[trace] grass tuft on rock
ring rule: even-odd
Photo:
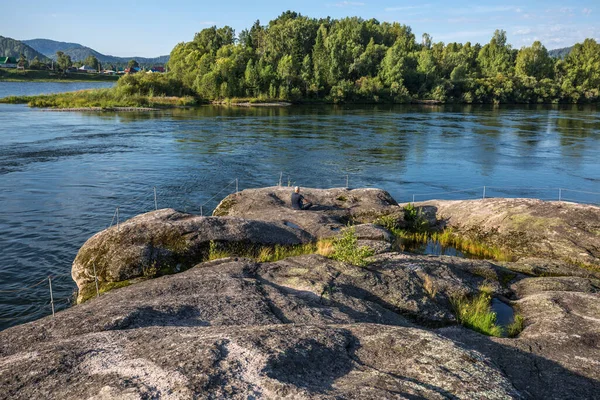
[[[459,295],[451,298],[452,305],[455,311],[456,317],[459,323],[464,326],[486,335],[491,336],[501,337],[503,333],[502,327],[496,324],[496,313],[491,311],[492,291],[491,287],[483,285],[479,288],[479,293],[475,296],[471,298],[465,295]]]
[[[519,314],[515,314],[513,322],[507,327],[507,336],[512,338],[517,337],[524,328],[524,318],[523,316]]]

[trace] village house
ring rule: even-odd
[[[78,67],[78,72],[93,73],[97,72],[95,71],[97,70],[89,66],[85,65],[84,65],[79,68]]]
[[[18,62],[16,58],[14,57],[0,57],[0,68],[17,68],[18,66]]]

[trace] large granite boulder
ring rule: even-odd
[[[267,187],[256,189],[248,189],[228,196],[222,200],[213,213],[214,216],[230,216],[257,220],[279,222],[305,230],[317,238],[327,238],[337,235],[341,229],[349,223],[356,224],[373,222],[377,217],[390,214],[395,216],[401,224],[403,213],[394,199],[385,191],[373,188],[353,189],[340,188],[324,189],[302,188],[300,193],[315,205],[309,210],[295,210],[291,208],[291,195],[293,191],[293,187]]]
[[[156,275],[181,271],[207,259],[211,242],[243,247],[267,245],[295,245],[311,241],[315,238],[303,230],[293,228],[278,222],[251,221],[238,218],[227,218],[205,217],[183,213],[170,209],[162,209],[137,216],[118,225],[102,231],[87,240],[77,254],[72,267],[72,276],[79,289],[78,301],[88,298],[95,293],[95,274],[101,290],[111,284],[145,276],[152,277]]]
[[[582,266],[600,272],[600,207],[566,202],[549,202],[532,199],[519,199],[492,198],[480,200],[450,201],[431,201],[415,204],[427,209],[430,214],[432,209],[439,223],[446,227],[451,227],[460,234],[484,243],[504,249],[524,261],[525,265],[548,264],[543,260],[551,260],[555,264]]]

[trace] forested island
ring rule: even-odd
[[[198,32],[192,41],[178,44],[171,52],[167,74],[138,74],[121,78],[116,88],[98,92],[94,95],[81,93],[86,98],[78,103],[93,106],[112,105],[131,105],[144,98],[185,97],[186,101],[169,100],[166,104],[194,103],[247,101],[254,102],[287,101],[294,103],[408,103],[412,102],[467,103],[596,103],[600,97],[600,46],[593,38],[576,45],[564,59],[551,57],[539,40],[528,47],[514,50],[508,42],[505,30],[496,30],[488,44],[454,43],[435,42],[428,33],[417,39],[409,26],[356,17],[315,19],[288,10],[264,26],[258,21],[237,36],[231,27],[211,27]],[[26,102],[35,105],[64,107],[65,101],[60,95],[54,95],[57,100],[47,97],[41,102],[31,98],[12,98],[3,101]]]

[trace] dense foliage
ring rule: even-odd
[[[354,17],[341,19],[313,19],[288,10],[264,27],[257,21],[250,29],[242,31],[237,38],[231,27],[212,27],[197,33],[191,42],[177,44],[171,53],[169,68],[181,83],[201,98],[211,100],[239,97],[300,101],[363,102],[403,102],[417,100],[453,101],[471,103],[486,103],[591,102],[599,99],[600,61],[600,47],[592,38],[576,45],[564,60],[552,58],[540,42],[516,51],[509,45],[504,31],[496,31],[488,44],[434,43],[426,33],[419,43],[409,26]]]

